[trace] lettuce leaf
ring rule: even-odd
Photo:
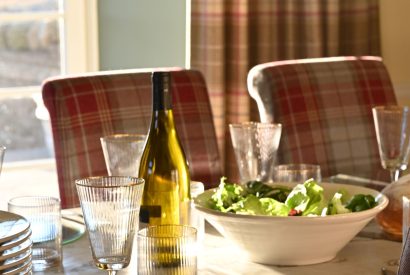
[[[327,210],[327,201],[324,196],[323,192],[323,188],[316,183],[313,179],[309,179],[303,184],[299,184],[292,190],[287,199],[285,203],[290,209],[294,209],[296,212],[300,213],[304,216],[313,215],[318,216],[325,214]]]
[[[357,212],[365,210],[372,208],[377,205],[377,203],[372,195],[356,194],[349,201],[345,207],[349,209],[353,212]]]
[[[228,212],[233,212],[239,214],[259,215],[280,216],[288,216],[289,211],[290,209],[283,203],[277,201],[271,198],[259,198],[254,195],[250,194],[242,200],[235,203],[228,209],[227,208]]]
[[[290,209],[294,209],[299,212],[303,212],[307,207],[310,199],[308,196],[306,186],[303,184],[299,184],[297,185],[296,185],[288,196],[285,202],[285,206],[286,204]]]
[[[227,212],[231,211],[231,205],[243,199],[244,192],[243,188],[239,185],[235,184],[226,183],[226,177],[222,177],[218,188],[216,192],[212,196],[211,205],[213,209],[218,210],[222,212]]]
[[[288,216],[288,214],[291,209],[285,204],[274,199],[270,198],[262,198],[261,197],[260,202],[262,205],[262,209],[265,211],[266,215],[275,216]]]
[[[270,198],[275,199],[275,200],[280,202],[284,202],[291,191],[291,189],[285,186],[278,186],[272,187],[267,185],[262,182],[258,181],[250,181],[246,183],[246,190],[248,194],[252,194],[260,198]]]

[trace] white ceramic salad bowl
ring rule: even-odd
[[[245,253],[251,261],[264,264],[279,265],[304,265],[325,262],[333,259],[341,249],[363,229],[369,221],[387,206],[389,200],[378,191],[358,186],[330,183],[319,183],[324,189],[325,197],[330,196],[340,189],[346,189],[350,195],[359,194],[368,194],[373,195],[378,203],[374,208],[358,212],[320,217],[293,216],[289,217],[263,216],[246,215],[230,213],[224,213],[208,208],[208,200],[216,190],[214,189],[207,190],[195,199],[195,207],[224,237],[231,241]]]

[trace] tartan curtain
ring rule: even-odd
[[[191,21],[191,66],[204,74],[209,91],[219,148],[224,164],[224,173],[232,180],[238,180],[238,173],[231,143],[228,125],[230,123],[254,120],[259,120],[255,106],[248,93],[246,83],[248,71],[257,64],[280,60],[334,56],[363,55],[380,56],[379,9],[379,0],[192,0]]]

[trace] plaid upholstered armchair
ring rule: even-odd
[[[128,132],[141,133],[147,133],[152,113],[151,76],[151,70],[130,70],[124,71],[53,78],[45,81],[42,88],[44,103],[50,114],[53,136],[60,194],[64,208],[79,206],[74,181],[79,178],[107,174],[99,138],[107,134]],[[176,126],[190,165],[192,180],[202,181],[207,188],[217,185],[222,174],[212,115],[205,81],[200,72],[192,70],[170,69],[172,75],[174,91],[173,96],[173,106]]]
[[[279,163],[307,163],[320,164],[323,176],[325,177],[341,173],[377,179],[388,179],[380,164],[379,156],[371,109],[374,105],[383,105],[396,104],[396,99],[388,73],[380,58],[374,57],[335,57],[285,61],[268,63],[255,66],[248,74],[248,87],[250,95],[257,103],[261,121],[266,122],[279,122],[283,124],[282,136],[278,154]]]

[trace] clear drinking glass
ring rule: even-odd
[[[274,178],[275,182],[285,182],[304,183],[307,179],[313,178],[316,182],[321,183],[321,171],[319,165],[309,164],[283,164],[274,167]]]
[[[164,274],[175,275],[180,274],[189,275],[197,274],[197,230],[192,227],[181,225],[161,225],[157,226],[151,226],[143,229],[138,232],[138,275],[153,274],[161,275]]]
[[[24,196],[10,199],[8,203],[8,211],[24,216],[30,223],[30,227],[32,232],[31,239],[33,243],[32,250],[32,262],[34,271],[42,271],[52,267],[58,267],[61,265],[62,257],[62,233],[61,208],[60,199],[46,196]]]
[[[410,114],[409,107],[391,106],[378,106],[373,108],[372,109],[374,122],[382,167],[390,171],[391,178],[391,182],[398,181],[400,170],[405,170],[407,167],[409,159],[410,145]]]
[[[240,174],[240,180],[242,184],[252,180],[258,180],[264,182],[268,182],[273,180],[273,167],[275,167],[277,151],[281,135],[282,125],[270,123],[246,122],[245,123],[235,124],[230,124],[229,127],[234,151]]]
[[[116,274],[116,271],[120,270],[128,266],[130,261],[134,237],[138,229],[139,212],[144,184],[144,180],[140,178],[121,176],[110,176],[106,177],[93,177],[77,180],[76,185],[87,230],[92,252],[94,262],[98,268],[108,271],[109,274]]]
[[[112,134],[114,135],[105,136],[100,138],[107,170],[110,176],[130,176],[137,177],[138,175],[140,161],[144,148],[146,139],[146,135],[136,134]]]

